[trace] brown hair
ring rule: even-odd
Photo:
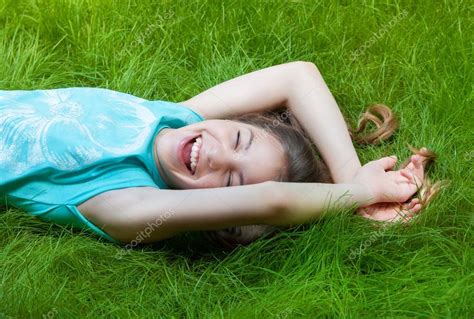
[[[333,183],[330,172],[327,166],[322,160],[316,148],[309,138],[296,118],[287,109],[283,111],[262,113],[251,113],[232,118],[232,120],[256,126],[263,129],[266,133],[271,134],[280,141],[285,151],[286,164],[278,181],[293,182]],[[354,142],[362,145],[377,144],[390,138],[399,126],[399,122],[390,108],[382,104],[376,104],[367,108],[358,121],[356,128],[352,128],[347,119],[345,119],[351,138]],[[434,183],[426,176],[424,182],[418,191],[418,195],[422,208],[426,206],[443,187],[447,181],[439,181]],[[267,225],[248,225],[229,228],[229,232],[240,231],[244,229],[253,230],[254,234],[253,238],[247,240],[246,244],[260,238],[262,234],[271,232],[266,228],[277,228]],[[408,144],[409,149],[415,154],[419,154],[426,157],[427,167],[437,158],[435,153],[425,148],[417,149]],[[213,237],[229,248],[233,248],[242,242],[230,243],[215,232],[212,233]],[[366,132],[369,126],[376,126],[373,131]],[[401,165],[402,168],[410,163],[410,158]]]
[[[382,104],[376,104],[367,108],[367,109],[358,122],[356,130],[349,127],[349,131],[354,142],[361,144],[376,144],[391,137],[395,131],[399,126],[399,122],[389,107]],[[449,180],[438,181],[434,183],[431,179],[427,177],[425,172],[424,184],[418,189],[418,197],[422,207],[426,207],[441,189],[449,185]],[[418,154],[425,157],[426,164],[426,168],[433,164],[437,157],[436,153],[426,148],[418,149],[409,144],[408,147],[413,154]],[[366,127],[371,121],[376,127],[375,131],[364,134],[363,133]],[[401,169],[405,167],[411,162],[409,157],[405,162],[400,165]]]
[[[282,145],[284,150],[286,164],[278,181],[285,182],[308,182],[331,183],[332,181],[329,171],[325,163],[321,159],[316,149],[306,135],[294,118],[288,111],[283,112],[249,113],[232,119],[232,120],[252,125],[263,129],[266,134],[270,134],[276,138]],[[261,135],[256,138],[265,137]]]

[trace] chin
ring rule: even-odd
[[[181,178],[180,178],[179,174],[174,174],[173,170],[167,170],[165,167],[165,171],[169,173],[166,174],[167,179],[165,182],[170,188],[175,189],[188,189],[193,188],[191,183],[187,182]]]

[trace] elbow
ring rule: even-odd
[[[307,96],[308,92],[314,91],[315,89],[319,89],[324,88],[325,84],[324,80],[317,67],[314,63],[305,61],[297,61],[293,63],[291,71],[291,76],[289,76],[287,86],[288,93],[287,104],[289,108],[291,108],[297,105]]]
[[[323,86],[324,80],[317,67],[314,63],[305,61],[295,61],[292,71],[292,74],[289,87],[291,88],[290,95],[290,99],[295,96],[301,96],[302,92],[306,92],[316,86],[318,87]]]
[[[295,61],[294,63],[293,61],[294,67],[294,68],[298,74],[303,75],[316,75],[320,76],[320,73],[318,68],[315,63],[308,61]]]

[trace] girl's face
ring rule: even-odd
[[[160,131],[154,142],[154,159],[160,173],[165,182],[170,188],[179,189],[210,188],[253,184],[271,180],[278,180],[280,175],[284,171],[285,157],[283,146],[273,135],[267,133],[264,129],[247,124],[229,120],[207,120],[176,129],[167,128]]]

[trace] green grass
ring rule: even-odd
[[[472,9],[468,1],[341,1],[337,4],[313,0],[289,1],[108,1],[0,0],[0,89],[31,89],[82,86],[104,87],[151,99],[177,101],[188,98],[213,85],[250,71],[294,60],[308,60],[317,64],[345,115],[354,122],[368,104],[380,102],[391,106],[400,119],[400,129],[392,140],[380,146],[357,147],[362,162],[393,154],[404,160],[410,153],[405,144],[430,147],[440,158],[429,174],[433,180],[448,179],[453,183],[408,227],[395,227],[376,232],[365,220],[341,214],[229,253],[212,246],[198,233],[191,233],[150,246],[127,251],[91,236],[40,221],[18,210],[8,209],[0,213],[0,318],[82,318],[115,317],[152,318],[160,317],[239,318],[385,318],[474,318],[473,237],[473,172],[472,39]]]

